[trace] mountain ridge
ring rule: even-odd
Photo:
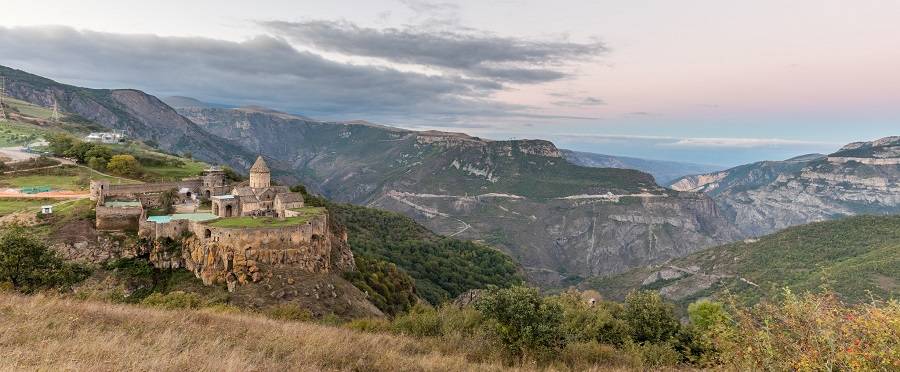
[[[156,143],[161,149],[175,153],[189,152],[201,159],[212,162],[230,165],[239,169],[246,168],[254,158],[251,154],[218,136],[210,135],[157,98],[136,89],[91,89],[64,84],[19,70],[0,66],[0,75],[6,78],[6,95],[45,107],[52,107],[55,103],[62,111],[78,115],[108,129],[122,130],[129,136]]]
[[[685,177],[674,181],[670,186],[673,190],[702,192],[712,197],[732,222],[741,228],[744,234],[750,236],[760,236],[791,226],[860,214],[900,214],[900,137],[887,137],[878,140],[852,143],[830,155],[811,154],[782,161],[765,161],[740,166],[719,172]]]

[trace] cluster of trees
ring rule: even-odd
[[[46,136],[50,150],[54,155],[67,157],[74,159],[79,163],[84,164],[94,169],[102,171],[106,171],[123,176],[136,177],[142,173],[142,167],[140,162],[131,154],[116,154],[108,147],[104,145],[81,141],[69,135],[61,133],[54,133]]]
[[[416,292],[414,281],[410,276],[398,268],[395,264],[381,260],[364,256],[357,256],[355,260],[358,271],[345,273],[345,278],[358,288],[368,294],[368,299],[385,314],[393,316],[406,312],[416,304],[418,298]]]
[[[379,260],[392,263],[414,279],[417,294],[432,304],[437,304],[453,299],[467,290],[492,286],[505,287],[523,282],[518,267],[509,257],[494,248],[472,242],[443,237],[426,229],[408,217],[392,212],[358,206],[325,202],[325,206],[335,221],[347,228],[350,246],[356,256],[372,260]],[[405,298],[384,293],[387,298]],[[392,288],[388,283],[383,283],[383,288]]]

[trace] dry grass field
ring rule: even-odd
[[[480,364],[468,361],[465,355],[450,352],[442,353],[437,345],[423,345],[421,340],[401,336],[364,333],[341,328],[309,323],[277,321],[246,314],[233,314],[191,310],[171,311],[128,305],[117,305],[41,296],[25,296],[0,292],[0,354],[3,358],[0,370],[79,370],[102,371],[141,370],[166,371],[286,371],[301,370],[418,371],[513,370],[500,364]]]

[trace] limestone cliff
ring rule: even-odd
[[[402,212],[437,232],[459,238],[480,239],[506,250],[524,266],[531,281],[546,286],[557,286],[567,279],[600,275],[607,275],[685,255],[703,248],[739,239],[740,233],[722,217],[711,199],[695,194],[652,195],[630,196],[589,195],[541,201],[506,195],[453,196],[393,192],[377,200],[372,205]]]
[[[792,226],[860,214],[889,214],[900,213],[900,137],[889,137],[880,140],[849,144],[832,155],[809,155],[781,161],[758,162],[711,174],[686,177],[672,183],[672,189],[703,192],[713,198],[728,218],[748,236],[760,236]]]

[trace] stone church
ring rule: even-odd
[[[251,216],[268,216],[281,218],[290,215],[289,210],[304,207],[304,200],[300,194],[291,192],[287,186],[271,186],[271,172],[262,156],[259,156],[250,170],[249,180],[238,184],[233,188],[230,194],[209,197],[212,204],[212,213],[220,217]]]

